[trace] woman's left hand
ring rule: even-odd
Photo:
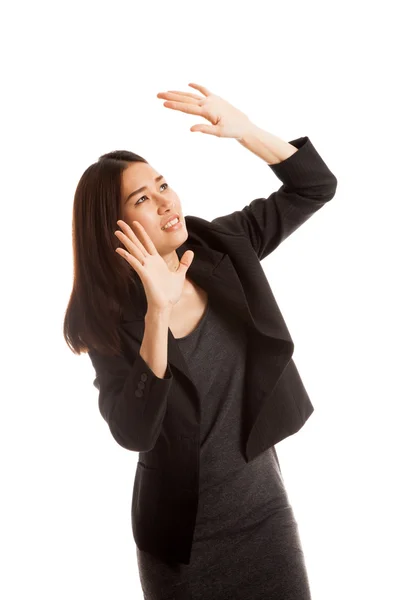
[[[220,97],[212,93],[206,87],[193,83],[189,83],[188,85],[200,91],[204,96],[187,92],[171,90],[164,92],[158,93],[157,97],[167,99],[163,106],[190,114],[201,116],[207,119],[212,125],[202,124],[193,125],[189,130],[194,132],[198,131],[219,137],[234,138],[241,141],[246,132],[254,126],[253,124],[245,114]]]

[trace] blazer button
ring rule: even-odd
[[[147,373],[142,373],[141,375],[141,379],[142,381],[146,381],[148,377]]]
[[[143,395],[143,391],[141,390],[135,390],[135,396],[140,397],[144,396]]]
[[[141,389],[143,389],[145,387],[145,383],[141,381],[139,383],[138,381],[137,387]]]

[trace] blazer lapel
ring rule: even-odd
[[[244,287],[228,253],[224,253],[205,246],[191,247],[184,243],[177,251],[180,260],[186,249],[193,249],[195,255],[187,275],[207,291],[210,297],[218,301],[227,309],[246,322],[246,324],[262,335],[288,343],[289,347],[293,344],[291,336],[287,328],[261,265],[258,263],[259,273],[246,274],[246,286]]]

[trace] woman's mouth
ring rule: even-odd
[[[161,229],[165,231],[174,231],[182,227],[182,224],[179,217],[176,218],[170,221],[163,227]]]

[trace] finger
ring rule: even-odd
[[[122,220],[118,220],[117,223],[121,228],[128,238],[134,242],[143,253],[145,255],[149,252],[142,243],[137,234],[139,233],[139,229],[137,226],[138,221],[133,221],[132,224],[136,230],[137,235],[128,224]]]
[[[148,234],[144,227],[137,221],[133,221],[132,226],[133,224],[136,228],[138,232],[142,237],[144,241],[145,245],[146,252],[153,255],[158,253],[158,252],[151,238]]]
[[[201,132],[206,134],[210,134],[215,136],[220,137],[218,128],[214,127],[216,126],[211,125],[197,124],[199,125],[195,125],[190,128],[190,131],[195,132]]]
[[[211,92],[206,88],[205,87],[198,84],[193,83],[189,83],[188,85],[197,89],[206,96],[210,96],[211,94]]]
[[[167,93],[171,93],[175,94],[182,95],[190,97],[194,99],[201,100],[204,98],[200,96],[199,95],[188,92],[184,92],[175,90],[168,90]]]
[[[121,244],[125,245],[126,251],[123,247],[119,247],[115,250],[120,250],[124,256],[126,252],[131,255],[142,263],[144,262],[145,258],[148,254],[146,251],[145,255],[136,244],[129,239],[126,235],[119,231],[115,231],[114,233],[119,240]]]
[[[200,116],[204,116],[202,113],[203,108],[199,106],[194,104],[185,104],[180,102],[168,101],[163,103],[165,104],[163,105],[174,110],[179,110],[186,113],[195,115]]]
[[[193,104],[198,104],[199,100],[200,101],[204,99],[199,97],[195,98],[194,95],[189,94],[177,93],[167,92],[157,93],[157,97],[166,99],[167,100],[172,100],[181,101],[186,100],[188,103]]]
[[[140,250],[145,258],[149,254],[156,254],[157,251],[151,239],[147,233],[144,227],[137,221],[132,221],[132,226],[135,228],[136,234],[133,231],[123,220],[117,221],[117,222],[125,232],[128,241]],[[132,246],[128,245],[128,249],[130,250]]]
[[[116,231],[115,233],[120,241],[121,241],[131,252],[132,248],[137,248],[137,252],[135,255],[139,260],[143,261],[145,257],[149,254],[149,252],[138,237],[124,221],[120,220],[117,223],[123,231],[122,232]],[[137,231],[138,227],[134,226]],[[135,220],[133,223],[137,223]],[[129,245],[128,240],[130,243]]]
[[[118,247],[117,249],[116,247],[116,252],[124,258],[132,267],[140,275],[143,273],[143,265],[140,261],[127,251],[123,249]]]

